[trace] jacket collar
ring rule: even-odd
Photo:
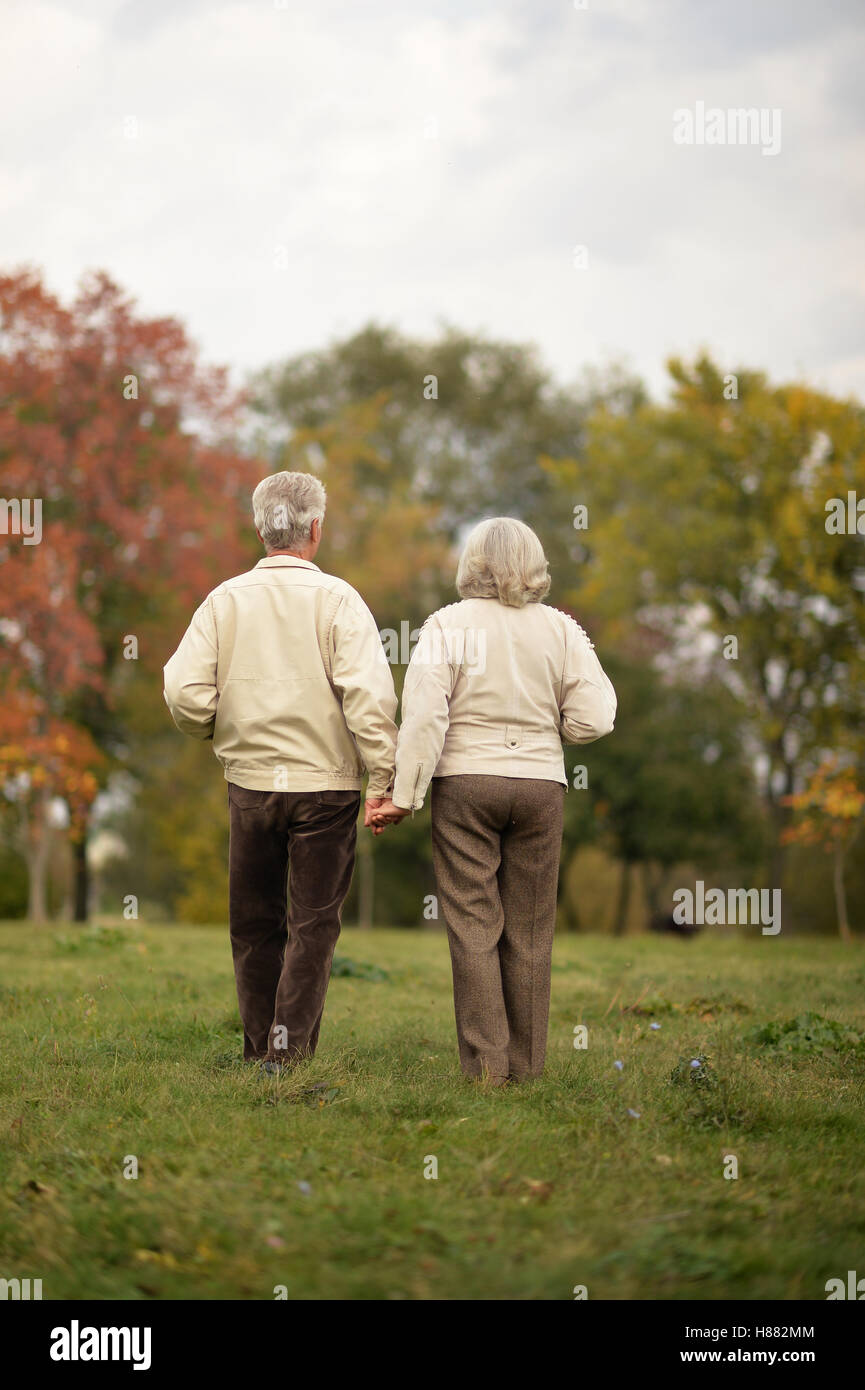
[[[256,564],[255,568],[287,566],[304,568],[320,572],[319,567],[312,562],[305,560],[298,556],[284,554],[265,556]]]

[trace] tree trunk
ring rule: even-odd
[[[789,845],[779,843],[781,827],[776,824],[773,817],[774,830],[769,862],[769,887],[783,890],[787,864]]]
[[[841,846],[835,848],[833,880],[837,919],[840,937],[847,943],[853,940],[849,924],[844,876],[844,864],[845,856]]]
[[[37,797],[33,807],[32,816],[27,827],[25,856],[28,872],[28,901],[27,916],[30,921],[39,924],[45,921],[47,913],[47,880],[50,851],[50,828],[48,822],[48,802],[44,794]]]
[[[660,889],[664,874],[664,867],[644,861],[642,865],[642,874],[645,898],[651,920],[662,915],[660,896]]]
[[[631,861],[623,860],[615,914],[613,931],[615,935],[620,936],[625,934],[627,926],[627,918],[630,899],[631,881]]]
[[[87,839],[85,830],[81,838],[73,841],[74,885],[73,910],[73,921],[78,922],[87,922],[89,914],[90,877],[87,855]]]
[[[374,865],[372,835],[368,833],[362,833],[359,839],[357,855],[358,879],[358,928],[369,929],[373,926],[374,904]]]
[[[556,928],[560,928],[569,933],[573,932],[578,933],[582,930],[579,909],[574,899],[575,895],[571,893],[568,880],[569,871],[576,858],[576,853],[565,863],[560,863],[559,877],[557,891],[557,907]]]
[[[27,855],[28,881],[28,897],[27,916],[29,920],[35,924],[42,924],[46,920],[47,910],[47,895],[46,890],[47,868],[47,858],[38,851]]]
[[[783,831],[790,825],[792,816],[790,808],[782,804],[784,798],[791,794],[794,788],[794,768],[783,756],[782,745],[779,741],[773,750],[774,758],[770,765],[770,783],[773,770],[777,769],[783,772],[784,781],[780,792],[773,793],[770,788],[769,801],[770,822],[772,826],[772,842],[769,859],[769,887],[783,890],[788,858],[789,846],[780,842]]]

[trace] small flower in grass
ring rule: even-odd
[[[689,1066],[693,1069],[698,1069],[701,1065],[701,1061],[698,1059],[692,1059]]]
[[[624,1062],[621,1060],[617,1060],[614,1062],[614,1066],[618,1071],[622,1071],[624,1067]]]
[[[655,1022],[651,1022],[649,1026],[651,1030],[655,1030],[656,1031],[661,1029],[660,1023]]]
[[[307,1181],[299,1181],[297,1185],[301,1193],[306,1196],[311,1195],[312,1191],[311,1184]]]
[[[633,1109],[629,1108],[627,1112],[629,1116],[636,1119],[640,1118],[641,1112],[637,1111]]]

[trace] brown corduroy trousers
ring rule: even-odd
[[[341,926],[341,908],[349,887],[354,863],[360,792],[332,790],[297,792],[247,790],[228,783],[230,817],[229,886],[230,933],[239,1007],[244,1033],[244,1058],[292,1061],[313,1055],[317,1044],[334,950]],[[287,878],[291,909],[287,913]]]
[[[467,1076],[524,1079],[541,1075],[545,1058],[550,1001],[551,955],[554,931],[565,787],[553,781],[472,774],[432,779],[432,840],[437,889],[447,929],[452,962],[455,1013],[461,1068]]]

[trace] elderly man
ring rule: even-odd
[[[264,479],[253,492],[254,523],[267,554],[252,570],[222,583],[205,599],[164,671],[166,703],[180,731],[212,742],[227,779],[230,817],[229,888],[230,933],[246,1060],[260,1059],[271,1073],[315,1052],[343,902],[351,882],[363,772],[368,771],[366,821],[392,789],[396,738],[394,685],[372,614],[351,586],[314,565],[325,515],[325,488],[315,476],[285,471]],[[286,909],[286,882],[290,867],[290,913]]]

